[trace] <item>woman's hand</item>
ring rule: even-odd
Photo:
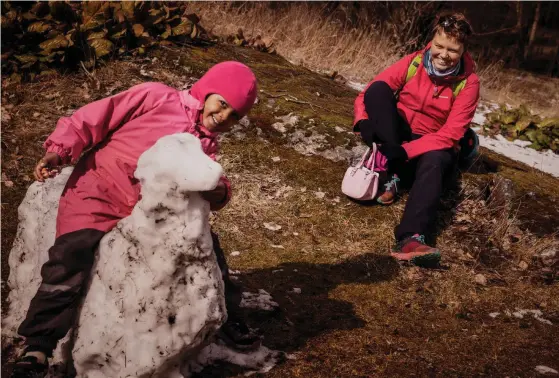
[[[401,145],[393,144],[389,144],[385,143],[380,145],[378,149],[379,149],[382,154],[386,157],[388,161],[405,161],[409,159],[405,150]]]
[[[221,180],[215,189],[209,191],[201,192],[200,193],[203,198],[210,203],[210,209],[213,211],[218,210],[226,199],[227,197],[227,187]]]
[[[37,181],[44,182],[45,179],[55,177],[59,172],[59,167],[62,162],[61,158],[54,152],[47,152],[43,158],[39,161],[34,170],[34,176]]]
[[[408,156],[405,150],[401,145],[393,144],[388,144],[384,143],[378,147],[379,151],[386,157],[388,166],[391,171],[395,172],[399,171],[403,164],[408,160]]]

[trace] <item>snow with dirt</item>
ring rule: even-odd
[[[210,206],[197,192],[213,189],[222,175],[222,167],[203,153],[198,139],[189,134],[176,134],[162,138],[140,157],[135,175],[142,184],[141,200],[137,203],[131,215],[118,223],[117,227],[107,234],[100,243],[90,284],[73,337],[67,336],[55,352],[54,363],[73,361],[78,376],[93,377],[124,377],[128,376],[181,377],[189,374],[191,370],[220,359],[243,363],[248,367],[266,371],[274,365],[280,354],[262,347],[249,356],[241,355],[222,345],[210,344],[211,338],[226,319],[223,285],[212,244],[209,221]],[[10,309],[3,323],[4,331],[13,337],[40,283],[40,267],[47,258],[47,250],[54,242],[56,214],[60,195],[72,169],[67,167],[54,179],[32,184],[19,210],[20,221],[14,246],[10,254]]]
[[[542,151],[538,151],[525,147],[532,143],[518,140],[510,141],[499,134],[494,138],[478,134],[480,145],[488,149],[503,155],[514,160],[527,164],[529,166],[550,174],[555,177],[559,177],[559,156],[550,150]],[[480,126],[485,124],[486,114],[499,106],[496,104],[480,104],[472,121],[472,122]],[[361,92],[366,88],[366,84],[350,81],[346,84],[351,88]],[[473,129],[479,132],[479,126]]]

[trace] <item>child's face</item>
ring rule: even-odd
[[[239,120],[238,114],[236,112],[220,94],[212,94],[207,97],[204,106],[202,116],[202,124],[209,130],[213,132],[224,132],[229,131],[234,124]]]

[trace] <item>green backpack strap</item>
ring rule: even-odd
[[[422,54],[420,53],[414,58],[408,68],[405,83],[409,82],[413,77],[416,73],[418,68],[422,61]]]
[[[453,85],[453,96],[456,98],[462,89],[466,86],[467,80],[468,79],[463,79],[463,80]]]
[[[419,66],[422,62],[423,57],[421,53],[416,55],[409,66],[407,72],[405,83],[409,82],[413,78],[417,72]],[[453,96],[456,98],[460,92],[466,85],[468,79],[466,79],[452,85]]]

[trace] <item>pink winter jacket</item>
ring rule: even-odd
[[[140,197],[140,185],[134,174],[139,156],[163,136],[183,132],[191,133],[200,139],[204,152],[214,160],[218,148],[216,135],[197,122],[204,102],[199,101],[188,91],[179,91],[160,83],[143,83],[116,95],[92,103],[81,108],[70,117],[61,118],[55,130],[43,144],[47,151],[57,153],[65,163],[79,161],[67,183],[60,200],[57,221],[57,237],[64,234],[86,228],[108,231],[114,227],[119,220],[129,215]],[[232,98],[238,93],[230,90],[224,96],[227,101],[230,97],[233,108],[238,103],[237,111],[243,115],[253,105],[256,94],[256,80],[248,67],[235,62],[226,62],[216,66],[218,75],[220,66],[235,63],[247,80],[253,81],[249,87],[241,85],[243,101]],[[202,94],[204,100],[208,93],[203,89],[204,77],[192,89]],[[231,195],[230,184],[226,177],[221,177],[227,188],[227,196],[222,205],[227,203]],[[81,152],[91,149],[80,159]],[[233,69],[234,76],[239,77],[239,73]],[[252,100],[249,107],[244,106]],[[220,88],[210,88],[215,91]]]

